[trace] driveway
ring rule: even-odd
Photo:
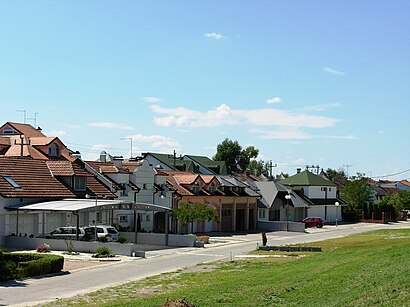
[[[160,250],[145,253],[147,258],[143,259],[127,257],[127,260],[113,265],[95,266],[85,270],[76,270],[71,273],[57,275],[51,277],[26,279],[21,281],[13,281],[0,284],[0,305],[14,305],[27,306],[46,301],[51,301],[58,298],[65,298],[114,285],[119,285],[131,281],[175,270],[200,263],[224,259],[228,259],[255,249],[257,244],[261,244],[261,234],[248,234],[246,235],[235,235],[222,237],[213,235],[210,239],[211,244],[207,244],[204,248],[184,248]],[[329,226],[321,229],[312,229],[312,233],[297,233],[275,232],[267,234],[269,245],[293,244],[319,241],[377,229],[410,228],[410,221],[386,225],[380,224],[365,224],[343,225],[336,227]]]

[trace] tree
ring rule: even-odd
[[[209,207],[205,204],[195,203],[182,203],[178,205],[178,208],[173,209],[173,215],[177,220],[182,222],[185,225],[191,223],[191,232],[193,229],[193,222],[201,222],[207,220],[209,221],[214,220],[218,220],[219,218],[214,208]]]
[[[373,196],[372,192],[373,188],[367,184],[367,178],[364,177],[364,174],[357,174],[357,176],[353,176],[351,181],[348,181],[343,187],[341,191],[341,195],[342,199],[346,201],[348,205],[344,210],[348,218],[355,220],[359,220],[361,216],[362,212],[367,211],[367,208],[370,203],[373,203]]]
[[[337,170],[329,168],[325,171],[326,176],[328,177],[330,181],[333,181],[335,179],[342,179],[347,180],[348,178],[344,170],[342,169]]]
[[[390,193],[385,196],[378,204],[378,207],[383,211],[393,211],[397,213],[403,210],[410,208],[410,192],[406,191],[397,191],[399,192]]]
[[[250,146],[243,150],[241,145],[237,141],[233,141],[227,138],[223,142],[217,145],[217,151],[213,159],[215,161],[225,161],[227,165],[229,173],[242,172],[246,170],[251,160],[257,157],[260,151],[253,146]]]
[[[269,163],[262,160],[258,160],[254,159],[250,161],[247,167],[247,171],[256,176],[264,175],[265,176],[269,176]]]

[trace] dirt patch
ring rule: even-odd
[[[65,258],[64,263],[63,271],[67,271],[71,272],[77,270],[90,267],[98,266],[106,263],[96,261],[80,260],[70,260],[66,259]]]
[[[188,267],[183,269],[182,273],[195,273],[210,272],[214,270],[219,267],[220,267],[220,265],[214,264],[210,264],[206,265],[199,265]]]
[[[167,301],[161,306],[164,307],[191,307],[192,305],[188,303],[185,299],[175,300],[171,300],[167,299]]]

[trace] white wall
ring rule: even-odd
[[[303,187],[305,196],[309,197],[307,198],[315,199],[336,198],[336,187],[313,186],[308,186],[310,187],[305,186],[307,187]],[[321,190],[323,188],[327,188],[327,197],[325,196],[326,194],[326,192]]]

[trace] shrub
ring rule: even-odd
[[[44,243],[36,247],[36,251],[40,253],[43,253],[50,252],[50,246],[47,244]]]
[[[126,238],[124,237],[118,237],[117,242],[122,244],[126,242]]]
[[[0,270],[0,280],[6,280],[16,278],[21,278],[60,272],[63,268],[64,264],[64,257],[56,255],[42,255],[26,253],[3,253],[2,255],[4,264],[3,269],[5,270]]]
[[[97,248],[95,254],[92,255],[92,257],[97,258],[104,258],[113,257],[115,256],[111,254],[111,250],[107,247],[104,246]]]
[[[105,237],[99,237],[98,240],[99,242],[104,243],[108,242],[108,239]]]

